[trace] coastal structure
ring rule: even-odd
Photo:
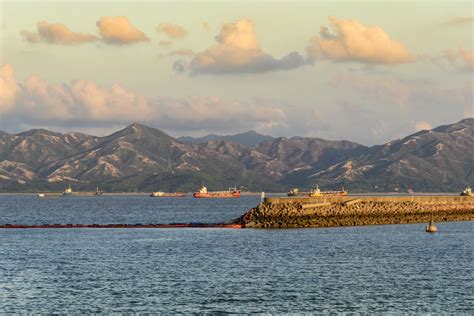
[[[287,228],[310,227],[326,227],[392,224],[420,223],[434,221],[441,222],[474,220],[474,198],[466,196],[433,196],[381,197],[327,196],[314,198],[308,197],[286,198],[265,198],[263,202],[246,213],[236,221],[245,227],[258,228]]]

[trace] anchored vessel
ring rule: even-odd
[[[62,194],[63,196],[72,195],[73,193],[73,191],[70,185],[70,183],[68,187],[68,188],[65,189]]]
[[[290,190],[287,194],[287,196],[291,197],[292,196],[305,196],[309,195],[309,192],[302,192],[302,191],[300,192],[298,188],[294,188]]]
[[[310,197],[325,196],[346,196],[348,193],[348,191],[343,188],[339,191],[321,191],[319,188],[319,186],[317,186],[316,189],[312,189],[309,195]]]
[[[286,194],[289,196],[307,196],[311,197],[326,196],[346,196],[348,193],[348,191],[343,189],[339,191],[321,191],[318,185],[315,189],[311,189],[311,191],[307,192],[300,192],[298,188],[295,188],[291,190]]]
[[[99,196],[103,195],[103,191],[99,189],[98,185],[96,188],[96,192],[94,194],[98,196]]]
[[[460,195],[463,196],[467,196],[474,197],[474,193],[472,191],[471,187],[469,186],[467,187],[462,191]]]
[[[241,192],[240,194],[240,190],[237,190],[236,187],[232,188],[230,188],[226,191],[208,191],[206,187],[203,184],[198,191],[193,194],[194,198],[240,198]]]
[[[176,192],[172,193],[159,191],[154,191],[156,192],[152,192],[150,196],[153,197],[184,197],[188,194],[185,192]]]

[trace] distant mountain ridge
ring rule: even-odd
[[[192,143],[206,143],[210,141],[225,141],[232,142],[246,146],[252,147],[262,142],[274,139],[274,137],[260,134],[253,130],[247,132],[231,135],[222,135],[210,134],[206,136],[194,138],[195,137],[186,136],[177,138],[178,141]]]
[[[195,191],[203,181],[212,190],[224,189],[236,185],[252,191],[284,191],[292,187],[309,188],[318,185],[324,189],[337,189],[343,186],[352,191],[404,191],[411,189],[418,191],[458,191],[467,185],[474,183],[474,118],[468,118],[453,124],[440,126],[430,131],[421,131],[389,143],[369,147],[349,141],[331,141],[318,138],[292,137],[273,138],[245,145],[237,141],[219,139],[196,143],[180,141],[157,129],[135,123],[108,136],[100,137],[74,132],[63,134],[40,129],[36,129],[17,134],[0,133],[0,191],[62,190],[69,183],[77,190],[91,190],[98,186],[107,191]]]

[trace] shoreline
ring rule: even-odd
[[[383,193],[381,192],[367,192],[363,193],[352,193],[347,195],[347,197],[375,197],[379,196],[384,197],[384,196],[391,197],[432,196],[460,196],[460,192],[417,192],[413,194],[406,193],[388,192]],[[50,195],[62,195],[63,192],[53,191],[40,191],[36,192],[0,192],[0,196],[5,195],[36,195],[40,193]],[[101,194],[105,196],[122,195],[149,195],[153,192],[104,192]],[[287,192],[264,192],[266,196],[273,196],[278,197],[287,198]],[[74,192],[71,196],[88,196],[95,195],[95,191],[85,191],[81,192]],[[241,196],[261,196],[262,192],[241,192]],[[191,195],[195,192],[188,192],[187,195]],[[303,196],[302,198],[308,198]],[[299,198],[298,196],[293,198]]]

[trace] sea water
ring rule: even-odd
[[[473,222],[438,223],[438,234],[425,234],[423,224],[311,229],[258,230],[254,229],[50,229],[0,229],[0,313],[92,313],[99,312],[216,313],[220,312],[257,313],[365,312],[374,313],[474,313]],[[153,198],[145,196],[118,196],[50,198],[40,199],[34,196],[0,195],[0,224],[11,224],[122,223],[225,222],[237,217],[259,202],[259,197],[251,196],[228,200],[180,198]]]

